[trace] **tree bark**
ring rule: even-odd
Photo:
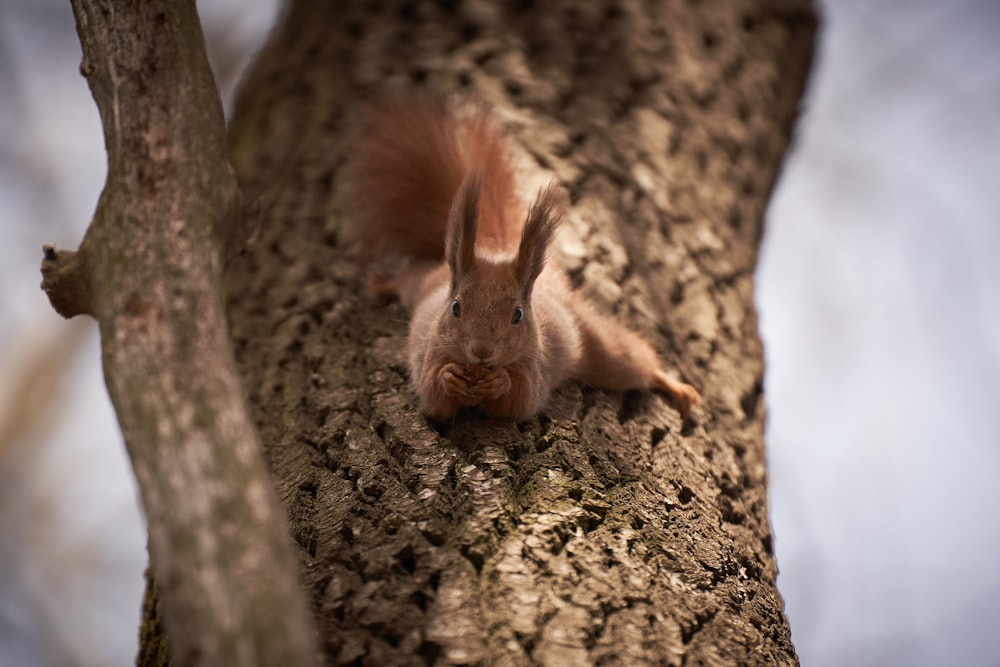
[[[660,665],[797,663],[780,597],[767,511],[762,354],[753,299],[753,278],[764,209],[789,137],[810,63],[816,21],[807,0],[627,2],[311,2],[292,2],[243,86],[230,130],[230,153],[243,191],[258,211],[241,233],[252,239],[226,273],[230,326],[238,360],[284,508],[291,520],[328,664]],[[485,100],[513,133],[526,183],[555,176],[571,190],[572,204],[558,246],[576,285],[599,305],[650,336],[665,357],[706,399],[698,421],[684,424],[660,397],[640,393],[614,394],[569,384],[537,418],[521,423],[464,418],[437,429],[419,416],[405,370],[406,315],[399,305],[367,299],[340,234],[347,216],[335,197],[353,118],[364,101],[415,86]]]
[[[107,180],[91,224],[77,253],[45,248],[42,284],[57,311],[66,316],[92,314],[100,325],[105,376],[140,488],[149,528],[149,550],[163,607],[164,626],[175,665],[314,665],[317,656],[312,622],[296,571],[294,551],[248,412],[227,331],[220,293],[218,237],[238,214],[239,191],[227,161],[222,109],[205,55],[202,33],[192,0],[113,3],[108,0],[73,0],[83,55],[81,71],[86,77],[101,113],[108,155]],[[166,654],[161,639],[147,648]]]

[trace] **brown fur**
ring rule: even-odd
[[[698,404],[697,390],[668,376],[650,344],[628,328],[601,314],[570,289],[559,267],[545,261],[562,214],[562,196],[554,184],[541,189],[529,208],[516,197],[513,171],[504,136],[481,107],[458,114],[434,99],[418,97],[388,103],[372,110],[367,127],[354,145],[345,208],[352,215],[361,261],[376,269],[390,257],[402,262],[391,275],[376,275],[371,286],[380,293],[397,294],[412,314],[408,344],[409,365],[423,412],[435,419],[451,419],[461,407],[478,406],[489,415],[528,419],[543,407],[553,389],[571,377],[596,387],[616,390],[657,388],[671,396],[684,416]]]
[[[349,201],[352,220],[351,236],[357,243],[360,261],[365,265],[390,258],[439,261],[443,258],[450,209],[466,173],[474,168],[484,175],[481,186],[478,226],[482,248],[494,252],[512,250],[521,231],[520,211],[509,202],[515,183],[509,152],[501,134],[484,108],[472,106],[460,117],[450,111],[443,101],[430,96],[412,95],[399,97],[365,109],[359,130],[353,140],[351,158],[345,177],[345,199]]]

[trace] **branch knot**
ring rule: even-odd
[[[94,315],[89,282],[83,268],[80,253],[74,251],[56,250],[52,244],[45,244],[43,248],[43,261],[41,266],[42,280],[41,287],[46,293],[55,311],[59,314],[68,319],[80,314]]]

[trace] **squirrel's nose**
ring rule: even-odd
[[[472,355],[481,362],[487,361],[493,354],[494,351],[491,345],[480,343],[474,343],[471,349]]]

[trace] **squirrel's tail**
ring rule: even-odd
[[[483,109],[472,108],[455,113],[443,101],[429,96],[409,96],[386,101],[369,110],[350,150],[342,209],[351,222],[352,237],[357,241],[360,262],[369,264],[393,257],[416,261],[443,261],[449,209],[467,171],[474,169],[482,175],[477,247],[492,252],[507,252],[516,249],[524,216],[518,207],[513,170],[504,137]]]

